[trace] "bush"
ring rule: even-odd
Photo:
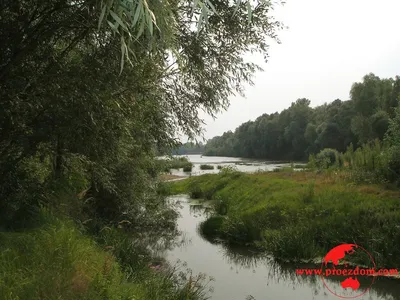
[[[386,155],[388,156],[388,172],[386,176],[388,180],[397,184],[399,184],[400,172],[400,147],[396,146],[391,148]]]
[[[224,217],[220,216],[213,216],[202,222],[199,226],[199,230],[202,236],[204,236],[210,238],[215,238],[221,230],[221,227],[224,221]]]
[[[223,168],[221,165],[218,165],[217,168],[219,170]]]
[[[203,170],[210,170],[214,169],[214,166],[205,164],[204,165],[200,165],[200,169]]]
[[[334,166],[340,167],[343,163],[343,161],[338,151],[334,149],[328,148],[321,150],[315,157],[315,166],[320,169],[325,169]]]
[[[232,166],[228,165],[229,166],[222,167],[220,173],[220,175],[224,176],[225,175],[238,174],[242,174],[237,168],[236,166]]]
[[[192,165],[188,165],[184,167],[183,168],[183,172],[191,172],[192,170]]]
[[[157,162],[158,169],[165,172],[169,172],[171,168],[172,169],[179,169],[183,168],[187,170],[190,168],[190,171],[193,166],[193,164],[185,157],[172,157],[174,158],[166,159],[159,159]],[[185,171],[183,172],[189,172],[187,171],[183,170]]]
[[[199,184],[195,182],[189,186],[189,190],[188,190],[190,198],[194,199],[198,199],[203,198],[204,194]]]

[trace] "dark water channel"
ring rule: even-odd
[[[173,265],[179,260],[187,263],[187,267],[195,273],[205,273],[216,280],[211,283],[214,291],[210,294],[211,299],[226,300],[243,300],[247,299],[268,300],[281,300],[340,299],[327,290],[319,276],[304,276],[296,275],[295,269],[308,267],[294,264],[278,264],[266,256],[246,248],[232,248],[219,244],[211,243],[202,237],[197,230],[197,226],[206,216],[204,207],[192,201],[185,195],[172,196],[170,201],[180,201],[178,226],[181,231],[184,242],[165,253],[166,259]],[[400,300],[400,280],[377,278],[368,293],[355,299],[386,300]],[[329,287],[335,291],[343,291],[339,280],[327,279]]]

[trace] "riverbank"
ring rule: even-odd
[[[132,234],[124,233],[123,228],[105,228],[95,236],[91,235],[83,228],[70,219],[61,217],[42,209],[37,218],[35,225],[28,229],[11,232],[0,232],[0,286],[1,294],[0,299],[9,300],[48,299],[85,299],[89,300],[112,299],[157,299],[161,300],[168,299],[172,300],[185,299],[205,299],[205,293],[201,284],[201,279],[184,271],[178,274],[177,270],[159,260],[155,263],[154,259],[147,251],[136,244]]]
[[[161,174],[159,177],[161,181],[164,181],[179,180],[187,177],[183,176],[168,174]]]
[[[215,214],[206,220],[201,227],[203,234],[208,238],[221,238],[231,243],[256,246],[270,253],[277,258],[290,261],[309,260],[324,256],[329,250],[341,243],[355,243],[367,249],[373,254],[377,266],[393,268],[400,263],[400,230],[398,226],[400,219],[400,191],[387,189],[380,185],[354,185],[346,172],[324,172],[320,173],[304,172],[268,172],[256,174],[246,174],[235,172],[226,172],[204,175],[168,184],[167,193],[171,194],[188,193],[194,198],[215,199]],[[363,258],[355,256],[356,263],[364,263]]]

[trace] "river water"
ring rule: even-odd
[[[237,168],[239,171],[249,173],[260,171],[272,171],[273,169],[291,165],[289,163],[260,160],[239,158],[231,157],[219,157],[196,155],[178,155],[174,157],[187,157],[189,161],[193,163],[193,167],[192,172],[183,172],[183,169],[176,170],[171,170],[171,174],[179,176],[190,176],[188,175],[196,176],[204,174],[215,173],[219,172],[218,166],[227,167],[229,166]],[[211,165],[215,168],[211,170],[201,170],[199,166],[203,164]]]
[[[340,299],[327,290],[319,276],[300,276],[295,273],[295,268],[305,268],[310,266],[287,264],[283,265],[272,261],[272,259],[246,248],[233,248],[220,244],[213,244],[202,237],[198,232],[197,225],[207,217],[203,207],[199,203],[189,199],[187,195],[177,195],[169,199],[174,202],[180,202],[178,226],[185,241],[163,254],[168,262],[173,265],[180,261],[187,262],[187,267],[192,270],[193,274],[202,273],[214,277],[215,281],[210,283],[214,290],[209,296],[214,300],[248,300],[252,299],[263,300],[308,300],[313,299],[318,300],[323,299],[327,300]],[[400,300],[400,281],[392,279],[377,278],[367,293],[355,299],[382,300]],[[328,280],[328,287],[339,294],[343,291],[340,280],[335,281]]]

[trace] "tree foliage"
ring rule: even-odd
[[[350,93],[351,99],[347,101],[337,99],[330,103],[312,108],[308,99],[299,99],[288,108],[279,113],[269,114],[264,114],[253,121],[249,121],[239,126],[233,133],[230,131],[208,141],[205,147],[205,155],[236,156],[255,158],[280,159],[287,159],[294,160],[307,159],[310,154],[315,154],[326,148],[331,148],[343,153],[351,143],[357,147],[376,139],[383,140],[386,133],[394,117],[394,112],[399,102],[400,92],[400,77],[381,79],[372,73],[364,76],[363,81],[353,84]]]
[[[216,1],[199,2],[193,7],[192,2],[170,1],[145,1],[49,0],[17,1],[5,0],[0,5],[0,137],[0,209],[3,221],[12,224],[27,211],[32,211],[40,202],[49,202],[49,191],[55,191],[54,182],[63,182],[63,186],[85,198],[76,203],[90,218],[117,221],[137,218],[150,214],[157,215],[157,207],[162,207],[162,201],[156,197],[154,181],[156,170],[154,159],[157,149],[177,146],[176,132],[182,132],[191,137],[201,133],[201,121],[198,115],[200,109],[212,114],[228,106],[228,97],[235,92],[243,93],[243,84],[250,83],[257,66],[244,60],[243,53],[256,52],[268,56],[267,36],[276,39],[276,31],[282,26],[270,17],[271,3],[263,1],[250,9],[248,4]],[[206,16],[204,6],[212,9]],[[200,23],[207,26],[195,27]]]

